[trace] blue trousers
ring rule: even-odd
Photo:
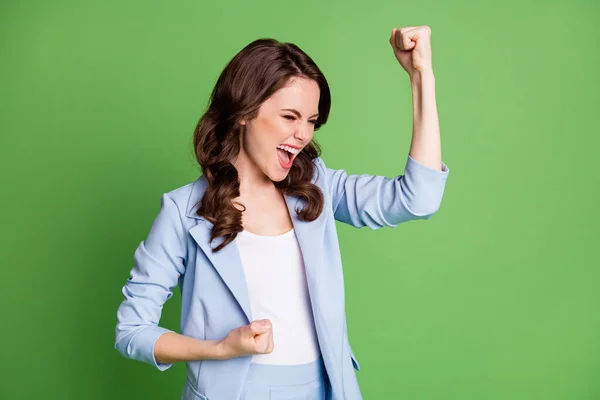
[[[329,383],[322,357],[311,363],[296,365],[277,365],[252,363],[244,386],[240,400],[326,400],[329,389]]]

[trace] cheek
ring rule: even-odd
[[[281,136],[281,129],[277,124],[270,121],[262,121],[254,125],[251,132],[246,135],[245,146],[249,151],[251,153],[255,155],[255,156],[259,154],[264,155],[269,152],[273,151],[278,144],[278,131]]]
[[[280,119],[270,120],[264,123],[261,128],[260,132],[264,134],[260,137],[262,143],[270,148],[274,148],[281,143],[294,134],[294,124],[290,123],[282,118]]]
[[[256,121],[252,128],[252,131],[248,133],[246,140],[246,146],[248,150],[254,154],[266,154],[275,151],[277,145],[283,142],[294,134],[295,125],[287,121],[283,118],[277,118],[273,119],[264,119]]]
[[[276,138],[287,137],[293,130],[293,124],[283,118],[279,118],[269,122],[267,129],[271,137],[278,137]]]

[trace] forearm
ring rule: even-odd
[[[425,165],[438,171],[442,170],[441,161],[441,142],[438,116],[435,93],[435,79],[433,71],[429,70],[424,72],[416,72],[410,78],[413,100],[413,126],[412,139],[409,153],[412,158]]]
[[[215,359],[219,360],[227,358],[225,353],[222,349],[221,340],[201,340],[173,332],[167,332],[159,337],[154,346],[154,353],[155,359],[159,362],[168,363],[184,361],[188,361],[210,359]]]

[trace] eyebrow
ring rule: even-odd
[[[285,111],[290,111],[297,115],[300,118],[302,118],[302,116],[300,112],[294,109],[281,109]],[[320,115],[317,113],[313,115],[312,114],[311,118],[316,116],[317,117]]]

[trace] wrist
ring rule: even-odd
[[[214,345],[215,353],[215,358],[219,360],[224,360],[230,358],[231,358],[231,353],[224,342],[224,340],[217,340]]]
[[[411,73],[409,77],[412,85],[419,85],[423,83],[423,82],[434,81],[435,77],[432,69],[426,69],[424,70],[416,70]]]

